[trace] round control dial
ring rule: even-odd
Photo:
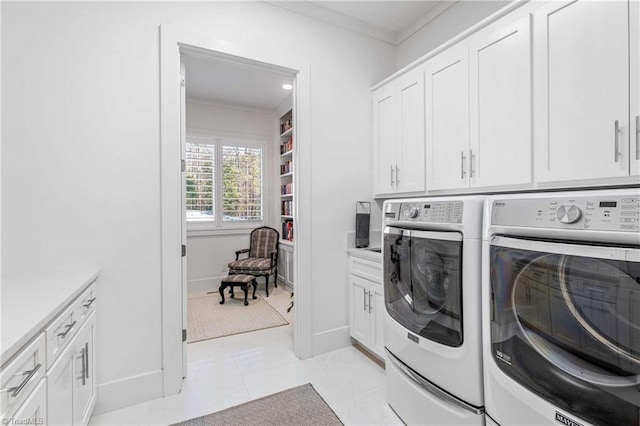
[[[416,207],[411,207],[407,213],[407,216],[410,218],[414,218],[418,217],[419,211],[420,210]]]
[[[574,223],[580,220],[582,216],[582,211],[576,206],[572,204],[564,204],[559,207],[556,211],[556,216],[561,223],[570,224]]]

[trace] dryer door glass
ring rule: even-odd
[[[410,331],[427,339],[449,346],[457,347],[461,345],[463,340],[462,319],[461,265],[462,257],[462,235],[456,232],[432,232],[408,230],[386,230],[384,240],[384,284],[386,308],[391,317]]]
[[[515,380],[557,406],[595,424],[640,424],[640,278],[639,249],[606,247],[532,241],[498,237],[492,243],[490,251],[491,303],[491,334],[492,356],[497,366]]]

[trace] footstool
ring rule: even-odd
[[[248,297],[248,289],[249,285],[253,285],[253,294],[252,298],[257,299],[256,295],[256,290],[257,286],[256,279],[253,275],[239,274],[233,274],[222,279],[221,284],[219,288],[219,292],[222,299],[219,304],[224,304],[225,300],[224,291],[227,287],[231,287],[230,293],[230,297],[234,299],[233,287],[239,286],[244,292],[244,304],[245,306],[249,304],[247,299]]]

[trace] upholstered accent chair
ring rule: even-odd
[[[273,274],[275,287],[277,287],[277,261],[279,242],[279,232],[273,228],[267,227],[261,227],[253,230],[250,235],[250,248],[236,251],[236,260],[229,263],[229,275],[238,274],[243,274],[252,275],[256,277],[264,276],[266,281],[266,295],[269,296],[269,276]],[[248,257],[240,260],[240,255],[248,252]]]

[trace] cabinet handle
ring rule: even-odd
[[[85,365],[84,369],[85,373],[85,378],[88,379],[89,377],[89,351],[88,342],[86,342],[85,345]]]
[[[77,321],[73,321],[73,323],[66,325],[66,329],[64,332],[60,333],[59,333],[56,335],[64,339],[71,330],[75,325]]]
[[[392,187],[394,184],[394,180],[393,176],[394,170],[393,165],[390,165],[390,183]]]
[[[367,306],[367,293],[365,289],[363,289],[363,299],[364,311],[367,311],[368,307]]]
[[[37,364],[32,370],[23,371],[22,375],[27,375],[27,377],[23,380],[19,386],[0,391],[1,392],[11,392],[10,396],[13,398],[17,397],[18,395],[41,367],[41,364]]]
[[[635,125],[636,129],[635,134],[636,154],[636,160],[640,160],[640,115],[636,115]]]
[[[91,306],[96,299],[95,297],[94,297],[90,299],[89,298],[88,303],[84,304],[83,303],[83,307],[88,308]]]
[[[464,151],[461,151],[461,179],[464,179],[466,174],[465,165],[466,159],[464,153]]]
[[[85,357],[85,348],[83,348],[81,349],[82,369],[82,373],[80,378],[78,379],[82,379],[82,383],[83,387],[86,383],[85,366],[86,363],[85,362],[86,355]]]
[[[367,312],[371,313],[372,307],[372,300],[371,302],[372,293],[370,292],[368,292],[369,296],[369,311]]]
[[[619,160],[620,153],[619,150],[619,135],[620,131],[619,122],[618,120],[615,120],[614,125],[614,147],[615,151],[614,156],[614,161],[616,164]]]
[[[400,181],[399,176],[399,169],[397,165],[397,163],[395,167],[396,173],[395,172],[396,181],[396,185],[399,185]]]
[[[474,161],[476,156],[471,148],[470,153],[470,178],[473,178],[475,173],[474,166]]]

